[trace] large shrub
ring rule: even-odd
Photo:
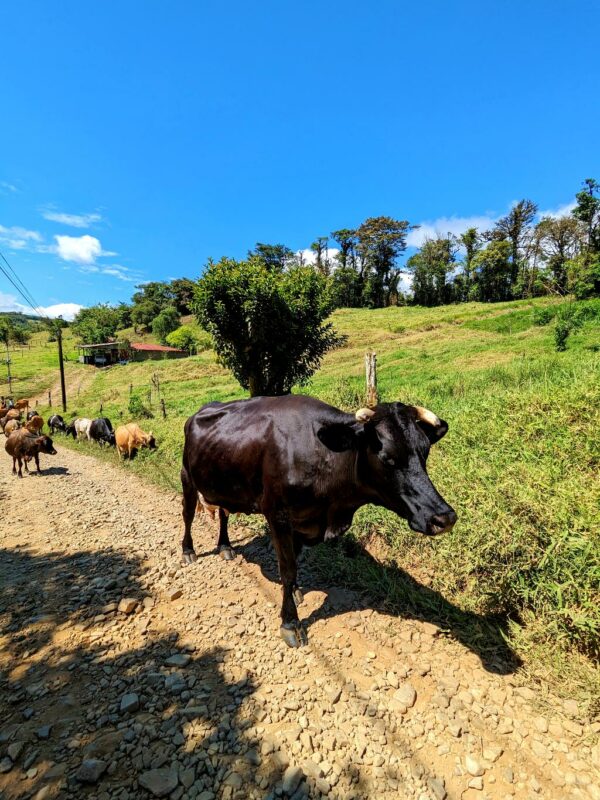
[[[317,370],[324,354],[342,340],[330,324],[325,321],[333,306],[327,278],[311,268],[295,266],[287,270],[270,269],[263,259],[252,255],[247,261],[237,261],[225,258],[216,263],[211,263],[197,285],[195,295],[195,311],[201,325],[212,335],[217,354],[221,362],[232,371],[239,383],[253,395],[276,395],[289,393],[295,384],[302,384]]]

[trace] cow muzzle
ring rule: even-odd
[[[449,532],[454,526],[457,520],[457,515],[451,508],[449,511],[442,514],[437,514],[431,517],[428,522],[426,532],[427,535],[436,536]]]

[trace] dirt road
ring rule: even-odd
[[[299,614],[309,622],[309,647],[290,651],[278,637],[279,593],[269,541],[235,522],[231,534],[239,556],[228,564],[213,553],[215,529],[207,521],[194,524],[198,563],[185,568],[179,564],[180,500],[114,467],[58,446],[58,456],[41,458],[45,475],[13,479],[7,455],[0,450],[0,798],[73,798],[278,798],[417,798],[423,800],[494,798],[600,798],[598,727],[580,725],[576,704],[555,702],[510,670],[499,670],[428,622],[393,617],[369,608],[361,597],[338,587],[323,586],[304,568],[299,577],[307,599]]]

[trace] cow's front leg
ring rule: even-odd
[[[294,595],[297,577],[297,565],[293,531],[287,515],[279,514],[269,521],[272,532],[274,546],[277,554],[283,593],[281,614],[282,624],[280,630],[281,636],[289,647],[300,647],[308,643],[307,635],[299,620]]]
[[[36,453],[34,456],[35,461],[37,469],[37,473],[40,474],[41,474],[41,472],[39,460],[39,455]]]
[[[301,554],[303,547],[302,541],[297,533],[294,533],[294,553],[296,561],[296,565]],[[303,594],[296,582],[293,590],[293,597],[297,607],[304,602]]]
[[[217,543],[217,549],[222,558],[227,561],[235,559],[235,552],[231,545],[228,534],[228,515],[222,507],[219,507],[218,511],[219,521],[219,535]]]

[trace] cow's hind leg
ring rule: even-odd
[[[190,478],[187,470],[184,466],[181,471],[181,479],[183,491],[183,506],[184,536],[182,542],[182,559],[184,564],[190,564],[198,560],[195,553],[191,534],[192,524],[195,516],[197,500],[197,491]]]
[[[235,559],[235,552],[231,545],[228,534],[228,515],[223,508],[219,507],[218,511],[219,519],[219,535],[217,543],[217,548],[218,552],[225,561],[229,561]]]
[[[282,624],[280,628],[280,634],[289,647],[300,647],[308,643],[307,635],[299,620],[294,595],[297,577],[297,565],[293,532],[288,517],[282,514],[269,520],[272,532],[274,545],[277,555],[283,591],[281,614]]]

